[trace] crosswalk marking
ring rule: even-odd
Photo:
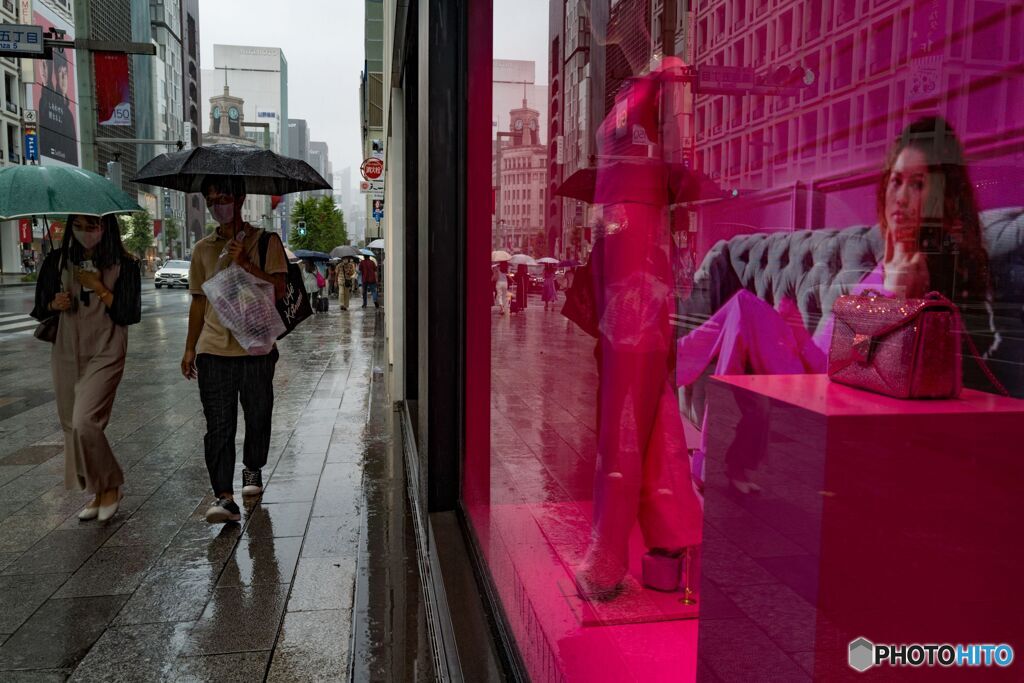
[[[34,331],[39,322],[27,314],[22,314],[6,312],[0,312],[0,341],[20,338]],[[142,306],[142,313],[144,316],[153,310],[147,306]]]

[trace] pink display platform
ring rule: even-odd
[[[696,618],[698,614],[698,605],[683,604],[683,592],[661,592],[642,587],[641,558],[646,551],[639,529],[635,529],[630,541],[630,570],[620,590],[613,599],[581,594],[573,578],[587,547],[590,535],[591,504],[588,500],[577,503],[552,503],[497,506],[493,512],[494,518],[504,524],[523,526],[535,525],[540,529],[558,560],[558,566],[552,568],[552,577],[570,609],[583,626],[590,627]]]
[[[557,510],[550,504],[497,505],[471,512],[485,542],[483,549],[521,653],[533,681],[617,682],[622,681],[667,682],[696,680],[697,618],[666,617],[667,603],[657,601],[658,596],[674,603],[682,593],[658,594],[647,601],[630,603],[635,608],[646,611],[650,621],[638,622],[624,617],[621,607],[605,606],[594,611],[592,602],[580,598],[574,590],[569,563],[577,561],[589,535],[589,524],[575,535],[573,519],[582,519],[583,510]]]
[[[1024,546],[1020,542],[1024,525],[1024,401],[965,390],[957,400],[909,401],[893,399],[832,383],[823,375],[714,377],[709,385],[702,592],[726,596],[734,609],[728,619],[709,623],[703,614],[698,652],[701,665],[720,680],[757,680],[768,661],[786,680],[808,675],[821,680],[894,676],[972,676],[962,669],[874,670],[861,676],[847,666],[848,642],[862,636],[875,643],[1007,643],[1024,653],[1024,589]],[[976,669],[974,677],[1021,680],[1017,664],[1008,670]],[[742,495],[729,479],[739,471],[762,488],[760,493]]]

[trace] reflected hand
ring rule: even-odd
[[[194,350],[186,350],[181,361],[181,371],[184,377],[189,380],[196,379],[198,374],[195,362],[196,358],[196,354]]]
[[[96,291],[104,289],[104,286],[100,279],[99,273],[92,271],[88,271],[77,268],[75,270],[75,277],[77,281],[83,288]]]
[[[71,301],[70,294],[66,292],[59,292],[50,304],[50,309],[54,311],[61,311],[61,312],[69,310],[71,306]]]
[[[928,290],[930,279],[925,255],[917,250],[912,253],[897,248],[890,259],[884,263],[884,289],[906,298],[917,298],[923,296]]]

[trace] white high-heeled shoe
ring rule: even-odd
[[[80,511],[77,516],[80,521],[89,521],[97,518],[100,510],[99,506],[87,506]]]
[[[105,522],[112,518],[119,508],[119,504],[123,496],[119,487],[117,491],[117,498],[113,504],[99,506],[97,518],[99,522]]]

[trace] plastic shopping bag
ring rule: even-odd
[[[232,334],[249,355],[266,355],[272,350],[276,339],[285,332],[286,328],[275,306],[273,285],[248,273],[233,262],[229,267],[221,271],[201,286],[222,323]]]

